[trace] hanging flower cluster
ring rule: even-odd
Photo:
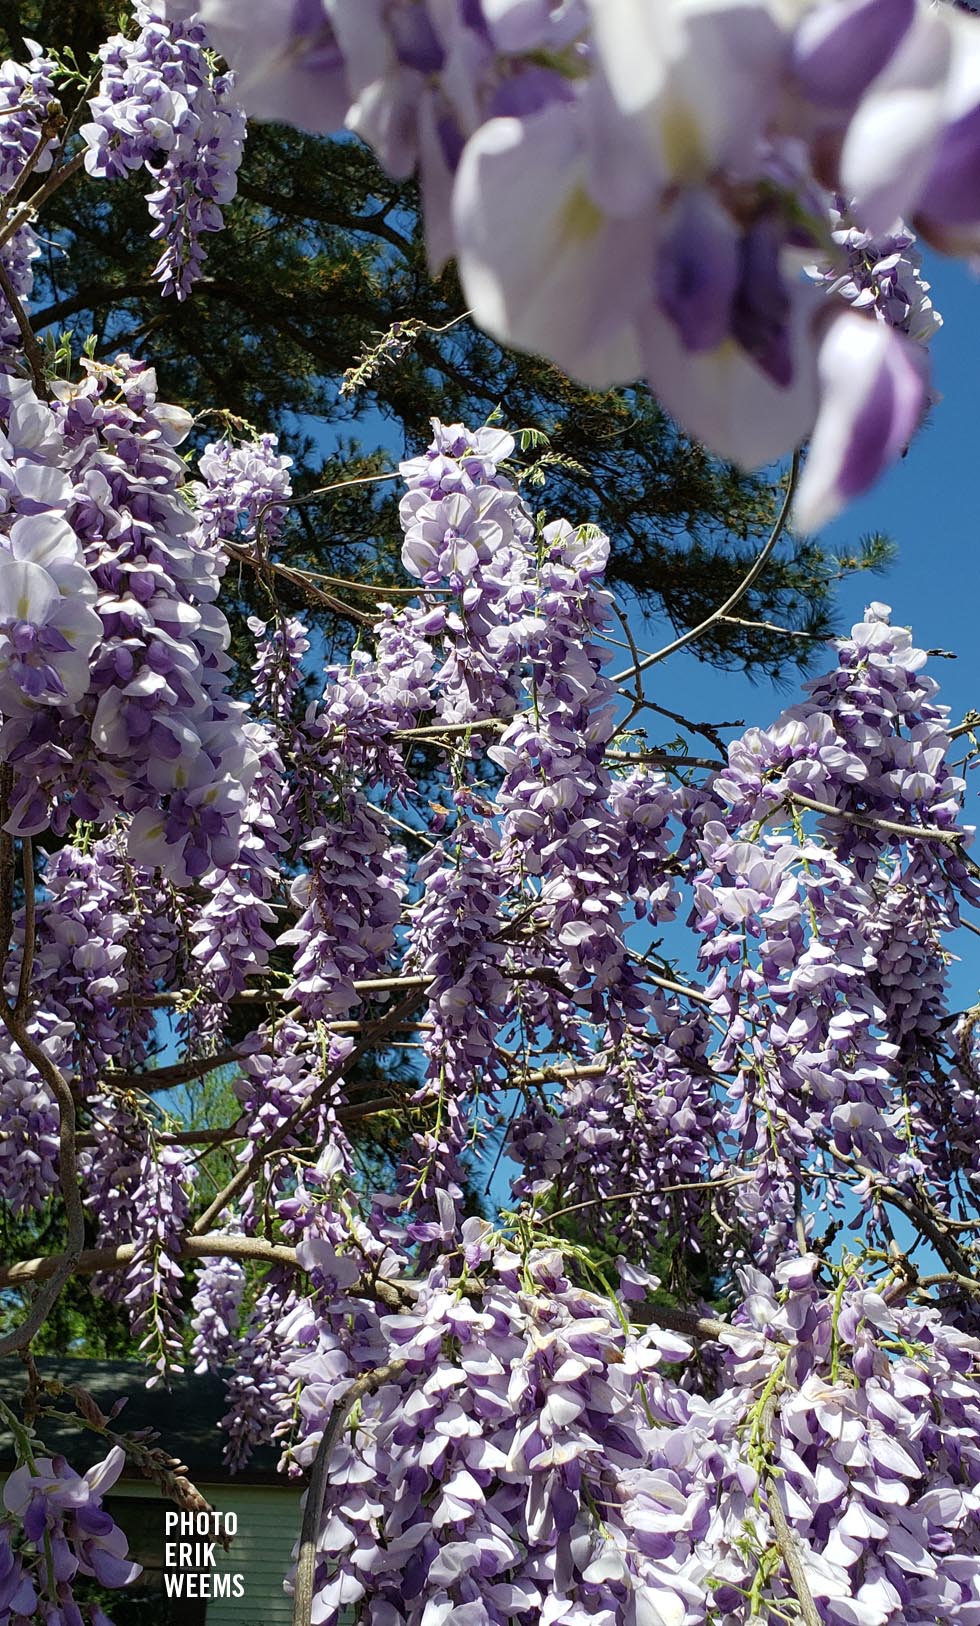
[[[134,18],[138,31],[133,38],[116,34],[101,48],[102,76],[95,96],[90,101],[91,121],[81,127],[87,171],[93,176],[111,179],[145,167],[153,186],[146,199],[154,225],[150,236],[164,245],[153,273],[163,292],[184,300],[201,274],[206,255],[202,236],[221,229],[223,208],[234,198],[245,133],[245,117],[233,95],[233,77],[216,72],[204,32],[193,20],[168,21],[159,0],[135,0]]]
[[[174,880],[187,879],[237,855],[245,795],[256,761],[241,723],[243,707],[227,695],[227,623],[215,606],[222,563],[205,543],[181,494],[185,468],[174,449],[191,427],[189,414],[157,402],[155,374],[124,357],[110,367],[88,362],[82,383],[60,387],[53,409],[40,402],[28,385],[8,379],[8,513],[0,587],[0,690],[5,721],[0,756],[16,765],[12,827],[22,835],[65,826],[69,818],[104,821],[130,811],[129,852],[140,861],[161,861]]]
[[[60,1457],[39,1456],[16,1468],[3,1485],[3,1506],[12,1519],[0,1523],[0,1608],[9,1621],[83,1619],[72,1598],[71,1583],[75,1577],[91,1577],[103,1587],[120,1588],[139,1576],[140,1566],[128,1559],[128,1539],[102,1506],[102,1498],[110,1491],[125,1466],[125,1453],[116,1445],[103,1460],[80,1476]],[[91,1626],[112,1626],[101,1609],[95,1608],[90,1615]],[[14,1547],[11,1539],[18,1525],[22,1530],[25,1544]]]
[[[55,92],[54,65],[35,42],[27,42],[31,61],[25,66],[8,60],[0,64],[0,207],[14,190],[25,184],[29,173],[42,176],[52,165],[63,120]],[[31,223],[20,223],[0,249],[0,259],[16,296],[22,302],[29,300],[33,289],[33,263],[40,251],[37,235]],[[6,296],[0,292],[0,352],[16,352],[22,338]]]

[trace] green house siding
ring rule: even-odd
[[[227,1553],[217,1547],[214,1575],[243,1576],[243,1596],[214,1597],[206,1600],[205,1615],[207,1626],[290,1626],[292,1600],[283,1590],[283,1580],[290,1567],[301,1521],[301,1490],[285,1482],[280,1486],[255,1486],[224,1483],[219,1485],[199,1484],[198,1488],[216,1510],[237,1513],[239,1527]],[[115,1487],[120,1495],[159,1498],[151,1485],[126,1481]],[[192,1541],[198,1538],[173,1533],[164,1539]],[[160,1500],[160,1528],[163,1532],[165,1504]]]
[[[219,1569],[243,1575],[244,1596],[211,1600],[207,1610],[207,1626],[278,1626],[291,1621],[292,1599],[283,1592],[283,1579],[288,1572],[301,1521],[301,1493],[291,1487],[209,1487],[203,1492],[216,1508],[238,1513],[238,1531],[227,1554],[219,1551]]]

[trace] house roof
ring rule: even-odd
[[[158,1446],[185,1463],[191,1480],[205,1484],[226,1481],[296,1486],[276,1472],[279,1448],[264,1446],[255,1450],[247,1466],[233,1477],[221,1458],[228,1434],[218,1426],[228,1409],[225,1388],[227,1375],[186,1373],[172,1376],[169,1387],[145,1388],[150,1369],[141,1362],[46,1357],[36,1360],[40,1377],[83,1387],[105,1413],[122,1397],[127,1402],[111,1427],[124,1435],[150,1428],[159,1434]],[[34,1431],[51,1453],[64,1455],[79,1473],[106,1455],[105,1439],[85,1427],[69,1399],[50,1402],[61,1416],[38,1418]],[[0,1397],[16,1416],[20,1413],[26,1382],[25,1368],[18,1359],[0,1359]],[[12,1439],[0,1415],[0,1471],[9,1471],[15,1463]]]

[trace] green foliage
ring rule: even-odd
[[[34,1355],[67,1354],[78,1357],[111,1358],[132,1356],[134,1349],[125,1312],[93,1293],[89,1279],[75,1276],[66,1285],[32,1345]],[[0,1213],[0,1258],[20,1260],[61,1253],[66,1243],[64,1220],[58,1205],[48,1206],[39,1213],[14,1220],[6,1210]],[[20,1324],[25,1314],[24,1289],[4,1289],[0,1291],[0,1336]]]

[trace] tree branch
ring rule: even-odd
[[[223,1257],[298,1268],[295,1249],[275,1244],[261,1237],[246,1237],[216,1233],[183,1239],[179,1251],[182,1258]],[[115,1247],[81,1250],[74,1260],[74,1274],[88,1275],[125,1269],[137,1255],[140,1244],[126,1243]],[[0,1265],[0,1289],[17,1287],[28,1282],[49,1280],[58,1272],[67,1255],[57,1254]]]
[[[45,401],[50,400],[50,392],[44,369],[43,353],[5,265],[0,258],[0,289],[13,316],[20,333],[25,355],[37,395]]]
[[[24,201],[0,231],[0,249],[4,246],[20,227],[30,222],[50,196],[56,191],[80,169],[84,163],[85,153],[83,149],[66,163],[50,171],[44,183],[29,198]]]
[[[772,554],[785,528],[796,489],[800,465],[800,455],[798,451],[793,454],[786,494],[770,534],[753,564],[737,588],[721,606],[700,623],[679,636],[666,646],[613,676],[612,682],[618,684],[628,681],[702,636],[724,620],[756,582]]]
[[[782,802],[790,802],[802,808],[830,817],[837,817],[847,822],[897,836],[904,840],[915,839],[939,842],[951,848],[959,848],[963,840],[963,832],[955,829],[946,829],[929,825],[907,825],[868,813],[839,808],[795,792],[789,792],[782,798]]]
[[[345,1393],[334,1405],[322,1434],[313,1462],[309,1486],[306,1494],[294,1583],[293,1626],[310,1626],[312,1611],[317,1549],[329,1468],[329,1460],[345,1422],[355,1404],[384,1385],[399,1378],[407,1366],[406,1360],[396,1360],[372,1370],[355,1379]]]
[[[13,1015],[19,1020],[26,1020],[30,1008],[31,988],[36,942],[36,901],[33,847],[32,839],[24,837],[22,841],[22,855],[24,890],[24,932],[17,992]]]
[[[777,1472],[770,1458],[767,1462],[764,1474],[767,1492],[767,1507],[773,1527],[776,1545],[784,1562],[805,1626],[823,1626],[811,1591],[795,1534],[791,1528],[779,1497]],[[764,1408],[761,1423],[771,1452],[776,1400],[774,1394]]]
[[[396,248],[408,260],[411,256],[411,243],[388,223],[383,210],[367,216],[353,215],[326,207],[322,201],[311,197],[303,199],[276,194],[247,181],[241,181],[238,188],[238,195],[250,202],[256,203],[276,214],[283,214],[299,220],[313,221],[350,233],[361,233],[379,238]]]

